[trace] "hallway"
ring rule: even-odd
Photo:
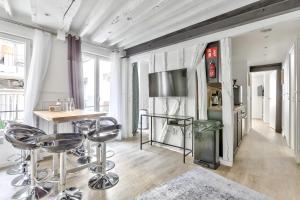
[[[299,184],[300,186],[300,165],[297,165],[293,156],[293,152],[288,148],[285,141],[280,134],[275,133],[273,129],[269,128],[266,124],[259,120],[253,120],[253,130],[248,135],[244,136],[242,144],[235,157],[234,164],[232,168],[222,166],[216,171],[221,175],[231,179],[251,188],[255,190],[263,193],[274,199],[287,200],[294,200],[299,199],[300,195]]]

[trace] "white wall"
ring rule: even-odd
[[[129,73],[128,83],[130,92],[132,85],[130,75],[132,74],[131,63],[138,62],[138,63],[147,62],[149,63],[149,73],[183,68],[188,68],[188,97],[176,98],[149,98],[149,111],[152,113],[170,114],[177,102],[180,101],[180,106],[177,114],[179,115],[196,116],[195,103],[195,72],[192,68],[192,61],[193,55],[197,43],[191,43],[191,41],[185,42],[170,46],[159,49],[146,53],[130,57],[128,73]],[[158,119],[160,120],[154,120],[154,138],[159,141],[163,140],[168,143],[181,146],[183,145],[182,135],[180,129],[176,127],[169,127],[165,138],[164,136],[164,120]],[[223,164],[231,166],[233,157],[233,150],[230,146],[230,141],[224,143],[224,152],[228,152],[229,160],[222,160]],[[191,132],[191,127],[187,131],[187,139],[186,143],[188,148],[191,148],[192,143]],[[132,103],[131,98],[132,94],[129,93],[128,103],[129,111]],[[226,84],[232,86],[232,81],[226,80]],[[230,136],[223,136],[227,139],[230,140]],[[226,50],[231,52],[231,46]],[[228,67],[231,67],[231,63],[228,63]],[[230,76],[231,78],[231,71]]]
[[[264,74],[262,73],[252,73],[251,91],[252,93],[252,118],[255,119],[262,119],[263,117],[263,98],[262,96],[258,96],[258,92],[257,87],[262,85],[263,87],[264,85]]]
[[[149,63],[145,62],[142,62],[138,64],[139,76],[139,109],[144,109],[148,110],[149,108],[149,86],[148,81],[149,67]]]

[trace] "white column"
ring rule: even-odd
[[[225,38],[221,40],[221,62],[222,84],[222,103],[223,101],[222,109],[223,109],[222,113],[223,125],[224,125],[223,132],[223,158],[221,161],[222,165],[232,166],[233,162],[233,108],[234,110],[233,101],[233,93],[232,70],[232,65],[231,61],[232,55],[231,42],[231,38]]]

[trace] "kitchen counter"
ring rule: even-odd
[[[212,111],[220,111],[221,113],[222,109],[222,106],[212,106],[207,108],[209,109],[207,110]]]
[[[212,107],[208,107],[208,111],[211,111],[222,112],[222,106],[210,106]],[[234,106],[234,110],[232,111],[236,112],[244,109],[244,105],[239,105],[241,106]]]

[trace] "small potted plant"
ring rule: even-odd
[[[4,121],[0,119],[0,134],[2,132],[5,127],[5,122]]]

